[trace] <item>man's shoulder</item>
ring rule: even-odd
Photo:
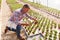
[[[21,8],[14,10],[18,12],[21,11]]]

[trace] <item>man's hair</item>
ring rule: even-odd
[[[30,7],[26,4],[22,7],[25,8],[23,7],[28,8],[30,9]]]

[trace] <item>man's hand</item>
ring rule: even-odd
[[[35,22],[33,23],[37,24],[38,23],[37,19],[34,19]]]
[[[37,22],[39,21],[35,21],[35,24],[39,23]]]

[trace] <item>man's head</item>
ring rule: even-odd
[[[22,9],[23,14],[24,13],[28,12],[30,8],[29,7],[27,4],[25,4]]]

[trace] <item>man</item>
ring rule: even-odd
[[[23,40],[23,39],[20,34],[20,31],[22,28],[21,24],[22,25],[20,22],[24,17],[27,17],[33,20],[37,23],[37,20],[34,18],[30,16],[29,16],[27,12],[28,12],[30,8],[29,7],[26,3],[23,7],[23,8],[18,9],[14,11],[12,16],[11,17],[8,22],[9,22],[5,30],[5,34],[8,30],[16,32],[18,39]]]

